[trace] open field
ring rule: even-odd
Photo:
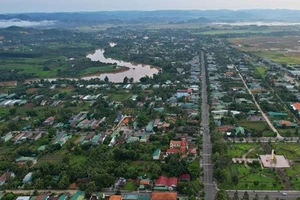
[[[284,53],[273,51],[254,51],[256,52],[251,52],[260,57],[267,58],[273,61],[274,62],[282,64],[300,64],[300,59],[299,57],[300,53]]]
[[[252,37],[236,38],[232,38],[228,39],[228,41],[238,46],[239,49],[250,52],[260,57],[267,58],[275,62],[282,64],[300,64],[300,57],[299,59],[300,52],[299,48],[300,36],[254,36]]]
[[[58,67],[52,68],[48,71],[44,71],[43,68],[42,63],[32,64],[4,64],[0,63],[0,69],[17,69],[22,71],[20,73],[32,74],[41,78],[55,77],[57,74],[57,70],[62,69],[63,69],[62,67]]]

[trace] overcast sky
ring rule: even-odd
[[[183,10],[188,9],[197,9],[201,10],[212,9],[243,9],[264,8],[268,8],[272,9],[276,8],[285,9],[295,9],[300,10],[300,0],[0,0],[0,13],[25,12],[61,12],[84,11],[129,10],[162,10],[179,9]]]

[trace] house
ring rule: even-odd
[[[166,154],[167,156],[171,154],[175,154],[180,152],[179,149],[167,149]]]
[[[31,197],[29,196],[20,196],[15,200],[30,200]]]
[[[32,177],[33,173],[31,172],[29,173],[24,177],[22,183],[24,184],[33,182],[32,181]]]
[[[6,142],[12,139],[13,138],[13,134],[14,133],[10,132],[5,135],[6,136],[1,137],[1,141],[2,139],[5,143]]]
[[[147,188],[151,189],[149,188],[152,186],[151,181],[149,178],[140,176],[138,178],[137,176],[136,183],[138,186],[139,184],[139,190],[145,190]]]
[[[146,132],[153,132],[154,123],[152,122],[153,121],[149,122],[146,128]]]
[[[156,149],[153,154],[153,160],[159,160],[160,158],[161,150],[160,149]]]
[[[7,182],[9,178],[14,178],[15,176],[16,175],[12,172],[5,172],[0,178],[0,186],[1,186]]]
[[[181,144],[181,141],[177,141],[171,140],[170,143],[170,148],[180,148]]]
[[[84,200],[84,196],[85,196],[84,192],[80,191],[78,191],[72,196],[71,200]]]
[[[59,197],[55,196],[56,197],[50,197],[46,200],[59,200]]]
[[[46,200],[50,197],[49,196],[48,194],[41,194],[40,196],[39,194],[36,198],[36,200]]]
[[[268,112],[268,115],[273,118],[284,118],[288,117],[288,114],[287,113],[279,112]]]
[[[151,200],[177,200],[177,193],[175,192],[153,192],[151,198]]]
[[[191,179],[191,175],[189,174],[182,174],[179,176],[179,180],[182,181],[190,181]]]
[[[54,123],[55,117],[53,116],[51,116],[47,118],[43,123],[44,126],[52,126]]]
[[[150,196],[146,195],[145,196],[143,195],[139,195],[138,198],[138,200],[150,200],[151,199]]]
[[[297,102],[297,103],[292,104],[291,106],[292,110],[297,111],[298,115],[300,112],[300,103]]]
[[[234,129],[236,127],[229,125],[225,125],[221,126],[218,126],[217,129],[219,132],[224,133],[229,131],[230,130]]]
[[[37,159],[34,157],[29,157],[21,156],[15,159],[15,161],[20,165],[22,165],[29,161],[31,161],[34,166],[37,162]]]
[[[280,121],[275,120],[273,123],[276,127],[283,128],[297,128],[300,127],[296,124],[286,120],[278,120]]]
[[[189,95],[189,90],[188,89],[185,89],[181,90],[177,90],[176,94],[176,98],[178,99],[184,97],[188,97]]]
[[[155,181],[154,186],[157,187],[169,187],[169,191],[170,189],[171,188],[176,188],[178,184],[178,178],[176,177],[172,177],[168,178],[164,176],[161,176]]]
[[[188,144],[185,138],[181,138],[183,139],[181,141],[177,141],[171,140],[170,143],[170,149],[180,149],[180,151],[179,152],[183,154],[185,154],[187,149],[188,149]],[[170,154],[173,151],[169,151]]]
[[[149,137],[148,135],[144,134],[142,136],[141,134],[140,142],[142,142],[146,143],[148,141]]]
[[[36,141],[41,138],[42,134],[42,132],[36,132],[38,133],[34,133],[31,137],[30,139]]]
[[[138,200],[138,195],[132,194],[124,194],[122,198],[122,200]]]
[[[122,196],[120,195],[111,195],[109,199],[110,200],[122,200]]]

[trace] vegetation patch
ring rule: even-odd
[[[120,102],[128,100],[132,97],[132,93],[123,93],[119,94],[116,93],[112,94],[109,96],[109,98],[111,101],[116,101]]]
[[[135,191],[137,187],[136,186],[134,181],[132,180],[128,180],[125,185],[124,188],[124,190],[129,191]]]

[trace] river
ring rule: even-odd
[[[149,65],[136,64],[134,63],[117,60],[110,58],[105,58],[104,54],[104,50],[100,49],[98,49],[92,54],[87,55],[87,58],[89,58],[93,61],[99,61],[103,63],[108,63],[115,64],[120,67],[124,67],[128,68],[128,70],[120,72],[110,73],[102,73],[99,75],[95,75],[83,77],[81,78],[83,79],[100,78],[102,81],[107,76],[111,82],[123,82],[124,77],[133,78],[135,82],[138,82],[140,78],[147,76],[151,77],[159,72],[158,68],[153,67]]]

